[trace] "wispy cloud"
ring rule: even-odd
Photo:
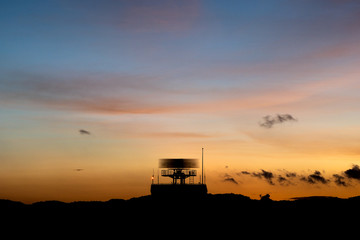
[[[0,97],[3,104],[31,105],[44,107],[52,109],[92,112],[116,114],[127,113],[157,113],[171,110],[171,105],[163,102],[164,97],[153,98],[157,95],[160,96],[165,90],[158,81],[158,77],[135,75],[104,75],[90,76],[86,74],[82,76],[59,76],[55,74],[36,73],[16,71],[8,73],[6,77],[0,79],[1,91]]]
[[[225,174],[224,177],[223,181],[226,182],[232,183],[238,185],[238,183],[231,175],[227,174]]]
[[[263,116],[263,120],[258,124],[262,127],[267,128],[271,128],[276,124],[280,124],[289,121],[296,121],[298,120],[291,115],[289,114],[276,114],[278,115],[272,116],[268,115],[264,117]]]
[[[79,132],[81,135],[90,135],[92,134],[88,131],[83,129],[80,129]]]
[[[266,108],[301,102],[325,87],[337,88],[343,84],[347,84],[341,79],[331,79],[320,81],[301,83],[293,86],[285,85],[286,91],[275,88],[271,89],[260,87],[256,88],[244,89],[237,83],[231,83],[228,87],[216,88],[212,86],[200,87],[189,85],[185,87],[174,87],[170,73],[156,75],[146,74],[92,74],[88,73],[78,74],[41,73],[37,72],[15,71],[12,72],[3,72],[0,81],[0,97],[3,104],[14,104],[27,106],[32,105],[54,109],[80,111],[107,114],[122,114],[127,113],[134,114],[143,113],[147,114],[166,113],[194,113],[203,112],[207,113]],[[266,117],[263,126],[270,127],[283,121],[293,121],[295,117],[284,115]],[[356,78],[352,76],[351,80]]]

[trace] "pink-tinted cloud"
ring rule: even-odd
[[[269,85],[264,82],[258,86],[244,87],[236,82],[230,82],[228,87],[217,88],[209,86],[197,87],[191,84],[175,87],[168,81],[169,74],[161,76],[152,76],[144,74],[132,75],[117,74],[111,75],[83,76],[79,77],[67,76],[60,77],[56,75],[19,72],[8,73],[8,79],[1,80],[2,85],[0,98],[3,104],[10,104],[39,106],[51,109],[91,112],[105,114],[120,114],[129,113],[133,114],[142,113],[146,114],[167,113],[205,113],[235,111],[249,109],[262,109],[272,107],[289,105],[302,102],[306,103],[308,99],[318,96],[322,96],[320,103],[328,103],[332,101],[347,102],[355,99],[342,97],[341,91],[358,88],[358,80],[359,73],[350,66],[348,72],[335,77],[329,78],[307,79],[298,82],[284,79],[278,80],[283,84]],[[327,96],[324,92],[332,93]]]

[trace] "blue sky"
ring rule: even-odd
[[[360,4],[356,1],[317,0],[313,1],[177,1],[173,0],[149,1],[2,1],[0,12],[0,98],[1,160],[7,188],[17,190],[4,192],[4,196],[30,200],[54,197],[41,182],[48,181],[62,189],[64,200],[105,198],[110,196],[127,197],[146,194],[147,177],[160,157],[198,157],[199,149],[205,147],[208,152],[209,189],[214,192],[232,191],[256,196],[269,186],[243,179],[242,189],[221,180],[232,172],[264,168],[270,171],[288,167],[295,171],[322,170],[330,176],[358,163],[359,95],[360,30]],[[265,115],[290,114],[298,118],[298,122],[282,124],[271,129],[262,129],[258,124]],[[33,197],[24,193],[20,173],[24,173],[41,190]],[[277,199],[296,194],[295,189],[272,186],[278,193]],[[115,181],[118,191],[111,187],[93,192],[89,189],[95,185],[99,188]],[[73,180],[80,174],[84,177],[76,180],[71,189],[58,183]],[[118,177],[108,178],[110,172],[115,175],[130,174],[131,181]],[[355,190],[340,188],[338,195],[351,195]],[[80,136],[78,129],[85,129],[91,132],[90,136]],[[88,190],[79,195],[74,194],[77,189],[86,186]],[[315,188],[304,186],[304,193],[315,193]],[[70,170],[76,168],[87,169],[79,173]],[[330,189],[322,188],[324,194]]]

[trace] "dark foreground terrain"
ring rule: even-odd
[[[234,194],[209,194],[205,197],[196,199],[154,198],[150,196],[135,198],[129,200],[115,199],[103,202],[76,202],[66,203],[58,201],[48,201],[25,204],[8,200],[0,200],[0,206],[1,218],[7,225],[21,229],[25,226],[31,229],[48,229],[60,233],[72,229],[84,231],[100,231],[105,233],[111,231],[127,231],[131,229],[132,234],[145,234],[163,232],[169,233],[174,231],[179,232],[192,230],[209,234],[223,231],[232,233],[263,234],[269,231],[296,231],[296,235],[312,233],[324,227],[322,234],[328,234],[334,231],[342,231],[351,233],[352,226],[358,225],[360,216],[360,196],[346,199],[342,199],[334,197],[314,197],[298,198],[291,201],[254,200],[242,195]]]

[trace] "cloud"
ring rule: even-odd
[[[275,185],[273,179],[277,178],[277,181],[282,185],[287,185],[291,184],[291,181],[287,178],[286,178],[281,175],[277,175],[272,172],[266,171],[262,169],[261,168],[261,172],[255,172],[243,171],[236,173],[239,176],[243,175],[247,175],[261,179],[265,179],[270,185]]]
[[[233,183],[237,185],[238,183],[235,179],[228,174],[225,174],[224,179],[224,180],[222,181],[227,182]]]
[[[83,129],[80,129],[79,132],[81,135],[90,135],[92,134],[88,131]]]
[[[334,183],[338,186],[343,187],[351,186],[349,185],[351,184],[347,181],[352,179],[359,180],[360,182],[360,167],[357,165],[352,165],[354,166],[350,169],[347,169],[347,170],[339,174],[333,174]]]
[[[272,128],[274,124],[280,124],[287,121],[296,121],[298,120],[291,115],[289,114],[278,114],[274,116],[272,116],[268,115],[263,117],[263,120],[260,122],[259,123],[260,126],[266,128]]]
[[[306,182],[310,184],[314,184],[319,183],[326,184],[330,181],[326,179],[321,175],[320,171],[315,171],[314,173],[309,175],[310,176],[304,177],[306,176],[301,177],[300,180]]]
[[[224,180],[224,182],[230,182],[235,184],[239,184],[238,183],[233,177],[226,177]]]
[[[339,186],[348,186],[348,185],[345,181],[345,177],[338,174],[333,174],[334,179],[335,177],[334,183]]]
[[[256,108],[262,108],[304,101],[315,91],[329,85],[331,81],[319,81],[288,86],[284,86],[285,92],[278,89],[259,89],[250,91],[241,87],[235,82],[231,82],[231,87],[217,88],[211,86],[198,88],[198,84],[185,84],[179,85],[176,78],[173,78],[171,73],[138,73],[134,74],[116,73],[78,73],[36,72],[20,70],[13,71],[5,71],[0,81],[0,100],[2,105],[43,108],[64,111],[76,111],[99,114],[152,114],[175,113],[223,112]],[[297,121],[291,114],[279,114],[274,116],[265,116],[260,126],[270,129],[273,125],[289,121]],[[337,79],[333,85],[337,87],[341,84],[345,84],[343,79]],[[190,80],[185,78],[184,82]]]
[[[272,185],[274,185],[273,181],[271,180],[274,178],[274,174],[271,172],[266,171],[262,169],[261,172],[254,172],[253,171],[252,176],[260,178],[265,178],[268,183]]]
[[[347,178],[352,179],[360,180],[360,167],[358,165],[354,165],[351,169],[346,170],[344,173]]]
[[[291,178],[297,177],[297,173],[295,172],[290,172],[286,170],[283,170],[286,176],[286,177]]]
[[[260,172],[241,171],[235,174],[239,176],[244,175],[266,180],[270,185],[276,185],[276,182],[282,186],[296,185],[300,182],[312,185],[320,184],[324,184],[324,185],[332,183],[340,187],[346,187],[350,186],[347,180],[356,179],[360,181],[360,168],[358,165],[354,165],[352,168],[345,171],[337,174],[333,174],[331,177],[327,178],[322,175],[320,171],[316,170],[311,174],[307,175],[298,174],[298,173],[290,171],[284,169],[278,170],[282,173],[277,173],[263,170],[262,168]],[[228,174],[227,177],[231,177]]]
[[[288,180],[286,178],[280,175],[278,177],[278,182],[281,183],[285,182]]]
[[[75,74],[63,75],[56,73],[39,73],[19,71],[12,71],[5,74],[7,76],[0,79],[0,99],[2,104],[28,106],[42,107],[54,110],[65,110],[78,111],[107,114],[123,114],[130,113],[134,114],[145,113],[160,113],[170,111],[174,109],[174,104],[170,104],[164,100],[176,94],[159,82],[164,78],[158,76],[142,75],[114,74],[91,74],[85,73],[80,76]]]
[[[287,186],[291,184],[293,184],[293,183],[290,179],[285,177],[281,175],[278,175],[277,180],[279,184],[283,186]]]

